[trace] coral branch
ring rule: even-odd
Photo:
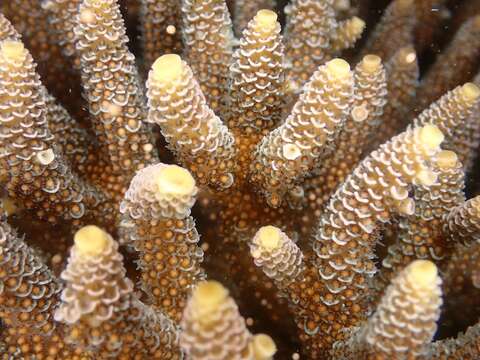
[[[210,107],[216,112],[223,106],[223,95],[226,89],[228,76],[228,69],[231,62],[233,42],[233,32],[231,20],[225,0],[182,0],[183,36],[186,59],[199,83]]]
[[[264,137],[257,147],[254,161],[251,167],[251,182],[259,188],[271,206],[279,207],[286,192],[293,189],[295,185],[313,170],[327,147],[333,143],[349,113],[353,98],[353,75],[347,62],[341,59],[334,59],[318,69],[312,77],[293,109],[290,115],[281,126],[277,128]]]
[[[480,242],[480,197],[478,196],[471,199],[451,210],[446,219],[446,225],[445,230],[454,242],[460,242],[465,245],[468,245],[476,242]]]
[[[374,140],[370,147],[373,150],[403,130],[411,120],[410,112],[415,100],[416,91],[418,86],[419,70],[416,53],[412,46],[409,46],[399,49],[386,64],[387,78],[387,99],[380,125],[374,135]]]
[[[207,359],[212,360],[232,359],[245,360],[271,358],[276,350],[272,340],[264,337],[253,337],[247,329],[244,320],[239,314],[237,306],[225,288],[220,283],[213,281],[199,283],[187,305],[182,322],[183,331],[180,338],[180,343],[188,358],[195,360]]]
[[[329,51],[334,54],[339,54],[343,50],[353,47],[356,42],[360,39],[363,33],[365,26],[365,22],[361,19],[355,16],[350,19],[345,20],[339,23],[337,28],[331,38],[331,43]]]
[[[198,83],[194,78],[190,67],[177,55],[169,54],[161,57],[155,62],[149,74],[147,85],[148,90],[147,95],[149,100],[148,104],[149,108],[148,121],[159,125],[163,135],[180,162],[191,171],[201,185],[209,184],[215,187],[228,188],[233,184],[233,157],[235,153],[235,141],[233,136],[227,128],[208,106]]]
[[[381,288],[380,281],[386,286],[392,277],[410,262],[416,259],[427,259],[439,264],[450,254],[456,241],[449,241],[442,228],[444,224],[444,219],[455,207],[464,202],[465,197],[463,192],[465,175],[462,166],[455,153],[445,150],[438,154],[432,168],[437,174],[437,182],[430,186],[417,186],[414,190],[413,197],[415,204],[415,213],[400,220],[399,224],[400,228],[396,245],[391,245],[388,249],[388,254],[382,263],[383,267],[378,275],[376,287]]]
[[[335,27],[335,23],[333,5],[333,0],[324,0],[320,1],[310,0],[293,0],[286,10],[287,18],[285,31],[286,53],[291,62],[291,67],[289,71],[289,80],[293,89],[301,87],[312,75],[316,71],[317,67],[330,59],[329,53],[330,37],[331,30]]]
[[[276,0],[262,0],[258,1],[240,0],[235,0],[234,12],[235,16],[234,21],[234,25],[235,33],[238,35],[242,34],[242,33],[248,24],[258,11],[262,9],[269,10],[274,10],[276,6]]]
[[[62,301],[55,314],[55,320],[66,324],[68,329],[66,339],[80,349],[89,350],[101,358],[131,359],[135,358],[178,359],[180,355],[175,347],[177,331],[168,318],[147,308],[136,299],[133,293],[133,284],[125,275],[125,269],[122,264],[123,258],[118,251],[118,244],[104,231],[94,226],[87,226],[76,232],[68,264],[61,276],[66,283],[61,297]]]
[[[205,274],[200,265],[203,259],[203,250],[196,245],[199,239],[194,220],[190,215],[190,210],[194,203],[197,192],[194,180],[188,171],[175,165],[156,164],[139,171],[133,179],[121,205],[120,210],[124,215],[123,225],[129,234],[129,241],[140,254],[138,262],[141,271],[140,286],[149,298],[149,303],[160,309],[174,321],[179,321],[190,292],[197,282],[205,278]]]
[[[81,4],[75,29],[76,47],[80,57],[82,76],[82,83],[89,106],[92,121],[99,143],[113,166],[113,173],[123,175],[117,178],[124,193],[134,172],[157,160],[157,155],[152,142],[152,137],[145,122],[145,106],[143,99],[134,57],[127,48],[128,39],[119,7],[115,0],[86,0]]]
[[[469,81],[477,66],[477,60],[480,53],[480,16],[476,16],[466,21],[458,31],[448,46],[437,58],[435,62],[429,69],[427,73],[423,78],[417,97],[418,101],[417,106],[422,109],[432,102],[438,99],[442,94],[467,81]]]
[[[318,219],[326,203],[330,198],[332,194],[363,158],[370,140],[380,123],[386,101],[387,89],[384,68],[379,57],[374,55],[366,55],[356,67],[354,75],[355,85],[355,93],[351,111],[335,143],[329,156],[325,158],[320,168],[308,179],[304,182],[303,187],[305,191],[305,199],[308,203],[307,208],[311,211],[310,222]]]
[[[362,328],[355,333],[348,342],[337,344],[333,351],[334,355],[345,360],[363,358],[368,359],[405,358],[417,358],[426,353],[428,345],[432,340],[437,327],[436,323],[440,315],[440,307],[442,303],[440,286],[441,282],[436,266],[431,262],[423,260],[418,260],[413,262],[396,276],[388,288],[375,313]]]
[[[409,45],[413,43],[413,33],[416,22],[415,11],[415,5],[413,0],[393,0],[383,14],[382,17],[369,37],[367,43],[361,53],[366,54],[372,53],[379,56],[383,59],[388,60],[395,54],[398,49]]]
[[[368,280],[376,271],[373,259],[373,252],[381,225],[389,221],[393,214],[413,214],[413,201],[407,196],[411,184],[432,185],[435,181],[435,174],[426,163],[438,153],[443,136],[438,128],[429,124],[422,128],[409,129],[386,143],[363,160],[332,197],[319,223],[315,238],[314,248],[316,255],[316,268],[323,282],[322,287],[318,294],[326,309],[321,319],[323,331],[330,331],[331,335],[340,339],[342,334],[337,329],[359,325],[368,311],[368,303],[365,298],[369,291],[367,284]]]
[[[140,0],[140,18],[142,35],[141,38],[144,61],[143,67],[148,71],[156,59],[160,56],[165,54],[174,53],[181,54],[183,47],[181,37],[182,32],[181,27],[180,5],[181,1],[177,0]]]
[[[35,213],[36,217],[56,224],[60,218],[77,224],[81,223],[86,212],[90,210],[99,216],[97,205],[104,200],[104,196],[83,182],[71,169],[57,147],[55,140],[48,128],[48,119],[45,89],[41,86],[39,77],[35,70],[35,65],[32,58],[21,42],[7,40],[0,43],[0,95],[2,107],[0,115],[0,128],[2,132],[1,156],[0,160],[2,177],[6,177],[6,190],[12,199],[20,199],[25,207]]]
[[[2,330],[2,338],[6,346],[6,351],[3,355],[10,359],[23,357],[28,358],[68,358],[74,355],[75,351],[64,343],[63,334],[60,326],[53,321],[53,313],[59,303],[59,294],[62,288],[61,284],[44,264],[5,221],[4,216],[0,214],[0,318],[5,326]]]

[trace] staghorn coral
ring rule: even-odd
[[[5,220],[5,214],[0,214],[0,318],[5,326],[2,339],[6,347],[5,352],[7,359],[14,358],[21,356],[28,358],[55,358],[72,359],[81,354],[66,344],[61,325],[53,322],[53,314],[59,303],[59,294],[62,289],[60,282],[42,261],[16,233]],[[88,354],[84,354],[80,359],[89,359]]]
[[[413,197],[415,204],[415,213],[399,220],[399,229],[395,244],[388,247],[388,255],[383,259],[381,273],[376,277],[377,282],[376,286],[378,290],[387,285],[395,274],[415,259],[426,259],[439,264],[451,253],[458,237],[450,239],[442,227],[445,218],[458,206],[464,202],[464,175],[461,164],[454,152],[444,150],[439,153],[433,165],[437,178],[436,183],[430,187],[418,186],[414,189]]]
[[[235,134],[238,145],[238,175],[243,179],[247,176],[255,147],[263,135],[278,125],[282,115],[281,111],[286,91],[285,71],[283,62],[284,56],[280,25],[277,20],[277,16],[273,11],[265,10],[260,10],[254,18],[249,22],[247,27],[243,32],[239,47],[233,55],[233,62],[230,68],[228,114],[228,124]]]
[[[182,0],[183,38],[185,49],[185,56],[195,76],[198,81],[210,107],[216,112],[223,105],[222,96],[226,89],[228,76],[228,68],[231,61],[233,46],[233,30],[231,20],[226,3],[221,0],[210,0],[206,1],[192,0]]]
[[[478,260],[478,194],[479,92],[477,75],[475,18],[465,19],[466,1],[422,0],[418,1],[318,0],[265,1],[199,0],[168,1],[134,0],[13,0],[0,2],[0,41],[13,42],[26,61],[11,61],[0,73],[0,115],[14,118],[20,126],[0,122],[0,211],[8,239],[0,254],[8,258],[0,270],[0,317],[0,358],[10,360],[198,358],[298,359],[385,358],[397,359],[478,358]],[[38,274],[44,281],[34,290],[56,284],[47,307],[35,308],[27,316],[21,307],[31,299],[12,282],[34,283]],[[441,314],[436,270],[416,258],[435,260],[444,280]],[[63,188],[52,194],[42,191],[43,181],[58,180]],[[51,153],[54,162],[41,166],[22,154],[41,152],[40,161],[49,162]],[[434,294],[427,306],[417,299],[420,289]],[[398,266],[392,259],[392,246],[400,251]],[[17,191],[32,185],[38,186],[30,194]],[[431,77],[448,85],[428,86]],[[104,227],[113,237],[96,227],[77,228],[86,224]],[[37,331],[47,316],[48,331]],[[422,288],[423,274],[434,280]],[[466,19],[456,38],[453,30]],[[432,105],[429,90],[438,93]],[[71,213],[79,203],[85,211]],[[64,263],[73,242],[69,263]],[[19,266],[24,260],[35,267]],[[418,78],[425,78],[417,92]]]
[[[363,50],[364,53],[371,53],[379,56],[383,59],[388,60],[392,57],[399,48],[407,46],[413,43],[413,33],[416,22],[415,11],[415,5],[413,0],[393,0],[387,8],[372,34],[368,37],[368,41]]]
[[[50,131],[48,121],[53,125],[51,117],[47,116],[49,96],[42,87],[31,56],[20,41],[5,40],[0,45],[0,93],[2,97],[1,126],[3,142],[1,146],[1,177],[5,177],[7,182],[5,189],[11,198],[21,200],[25,208],[35,213],[36,217],[52,223],[58,222],[60,218],[78,225],[89,210],[93,212],[90,216],[100,216],[98,204],[104,199],[104,195],[85,183],[73,172],[57,145]]]
[[[354,73],[354,78],[356,90],[350,113],[338,136],[331,148],[336,150],[324,159],[322,164],[304,184],[305,196],[308,202],[307,208],[311,210],[315,217],[318,218],[331,195],[357,165],[365,154],[370,139],[375,133],[380,123],[386,101],[387,90],[386,85],[385,70],[381,63],[381,59],[375,55],[366,55],[356,67]]]
[[[347,62],[341,59],[334,59],[319,68],[314,74],[285,122],[265,136],[257,147],[254,161],[251,167],[250,181],[259,187],[270,205],[278,208],[287,191],[291,191],[299,181],[315,168],[316,162],[320,159],[326,148],[334,141],[346,119],[352,105],[353,81],[353,75]]]
[[[270,10],[274,10],[276,4],[276,0],[263,0],[257,1],[239,0],[235,1],[235,5],[233,11],[235,15],[234,20],[234,28],[236,32],[239,36],[246,27],[248,23],[254,16],[259,10],[265,9]]]
[[[480,197],[475,197],[452,209],[446,218],[445,230],[454,241],[463,243],[464,244],[470,244],[480,242]]]
[[[149,302],[160,309],[174,321],[179,321],[188,296],[191,290],[197,282],[205,278],[204,270],[199,266],[203,259],[203,250],[196,245],[199,239],[193,218],[189,216],[198,190],[192,177],[186,170],[174,165],[165,165],[160,163],[140,170],[132,180],[124,200],[120,206],[120,210],[125,216],[122,225],[130,235],[129,240],[139,253],[140,258],[138,262],[141,272],[141,288],[153,297]]]
[[[415,52],[411,45],[400,49],[394,54],[386,64],[387,80],[387,100],[383,110],[383,114],[381,121],[375,134],[373,134],[374,138],[369,147],[370,149],[374,149],[404,129],[408,124],[410,120],[408,114],[413,105],[418,84],[419,72],[417,57]]]
[[[141,0],[140,17],[141,22],[140,31],[142,32],[143,64],[144,69],[149,69],[153,63],[159,56],[170,53],[182,53],[180,6],[180,1],[172,0],[164,0],[160,1],[152,0]]]
[[[458,31],[446,50],[439,55],[435,63],[429,69],[422,80],[418,93],[418,105],[421,110],[437,99],[444,93],[463,83],[471,78],[472,73],[476,67],[478,54],[480,53],[480,44],[478,40],[478,34],[480,30],[480,16],[476,16],[466,21]]]
[[[90,114],[101,149],[113,165],[111,170],[117,177],[118,185],[123,192],[134,172],[157,160],[157,155],[152,143],[153,139],[145,123],[145,109],[134,56],[128,51],[127,44],[128,40],[119,7],[116,1],[91,0],[82,2],[74,30],[76,41],[76,49],[79,55],[82,72],[82,83],[86,99],[88,100]]]
[[[166,140],[181,162],[193,172],[200,184],[210,184],[217,187],[224,188],[230,187],[233,182],[233,158],[235,151],[235,140],[229,130],[221,121],[207,104],[199,85],[195,79],[189,66],[176,55],[170,54],[159,58],[153,65],[147,82],[149,105],[148,121],[159,125]]]
[[[356,331],[348,342],[341,344],[337,344],[333,351],[338,359],[357,359],[358,357],[366,359],[386,359],[392,356],[399,359],[416,358],[425,354],[436,330],[436,323],[440,314],[440,307],[442,302],[440,285],[441,281],[436,266],[431,262],[423,260],[416,260],[399,273],[388,287],[375,313],[364,326]]]
[[[275,344],[265,335],[252,336],[247,329],[244,320],[240,315],[234,301],[229,295],[228,291],[220,283],[213,281],[200,283],[193,293],[187,305],[182,322],[183,329],[180,339],[180,344],[187,357],[193,360],[208,359],[214,360],[221,359],[229,359],[236,360],[244,359],[259,360],[272,358],[276,351]]]
[[[66,269],[62,273],[61,277],[66,283],[61,298],[61,303],[55,313],[55,320],[65,324],[68,328],[66,332],[66,340],[77,347],[91,352],[100,358],[130,359],[134,358],[177,359],[181,357],[175,346],[177,330],[167,317],[143,306],[134,296],[132,282],[126,277],[121,255],[118,251],[118,245],[107,233],[95,226],[87,226],[80,229],[75,235],[74,242]]]

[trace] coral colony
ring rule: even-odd
[[[297,360],[301,359],[448,360],[480,359],[480,195],[478,158],[480,142],[480,2],[475,0],[62,0],[0,0],[0,360],[190,359],[195,360]]]

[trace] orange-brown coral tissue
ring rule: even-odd
[[[480,360],[480,0],[0,0],[0,360],[301,360]]]

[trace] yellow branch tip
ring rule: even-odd
[[[156,60],[152,66],[152,74],[154,79],[160,82],[167,83],[171,82],[181,77],[183,68],[182,60],[179,55],[173,54],[167,54],[160,57]]]
[[[350,24],[352,32],[356,33],[357,34],[362,33],[365,27],[366,23],[361,19],[355,16],[353,17],[352,18]]]
[[[6,40],[2,42],[0,46],[0,50],[3,56],[8,60],[14,62],[21,62],[25,59],[26,55],[25,47],[21,41]]]
[[[254,357],[255,360],[267,360],[272,359],[277,350],[276,346],[272,338],[265,334],[258,334],[254,336],[252,344],[253,345]]]
[[[438,270],[436,266],[433,262],[426,260],[416,260],[409,264],[407,268],[409,279],[417,285],[423,288],[428,288],[433,286],[436,284],[438,275]]]
[[[430,186],[434,185],[437,181],[438,177],[437,174],[429,170],[420,170],[416,175],[416,179],[419,184],[426,186]]]
[[[440,129],[436,125],[428,124],[420,129],[420,140],[423,145],[429,149],[435,149],[444,141],[444,136]]]
[[[216,311],[221,304],[227,299],[229,293],[227,289],[220,283],[216,281],[206,281],[198,284],[198,285],[193,292],[192,297],[192,301],[200,312],[205,313]]]
[[[281,230],[273,226],[268,225],[263,227],[258,230],[257,235],[258,241],[260,246],[267,250],[273,250],[277,248],[280,244]]]
[[[259,29],[269,30],[276,27],[277,18],[278,18],[276,13],[270,10],[264,9],[258,11],[255,17],[255,26],[258,30]]]
[[[87,24],[90,24],[95,22],[96,20],[95,14],[92,10],[88,9],[82,9],[79,14],[79,18],[80,22]]]
[[[340,79],[345,77],[349,75],[350,71],[350,66],[347,61],[344,60],[339,58],[336,58],[326,63],[327,71],[335,78]]]
[[[362,68],[366,71],[371,73],[377,71],[381,64],[381,59],[379,56],[375,55],[367,55],[363,58],[362,63]]]
[[[480,95],[480,90],[478,86],[473,83],[468,83],[464,84],[461,89],[461,91],[464,97],[469,101],[473,101],[477,99]]]
[[[447,150],[442,150],[442,151],[438,153],[436,162],[439,167],[442,168],[452,168],[457,164],[458,158],[457,154],[455,152]]]
[[[103,230],[96,226],[92,225],[88,225],[80,229],[75,233],[74,238],[75,247],[81,255],[86,256],[95,256],[100,255],[104,251],[108,244],[110,238],[108,234]]]
[[[156,181],[158,188],[159,192],[180,196],[185,195],[187,196],[193,193],[195,189],[195,181],[189,171],[179,166],[175,165],[166,165],[158,174]]]

